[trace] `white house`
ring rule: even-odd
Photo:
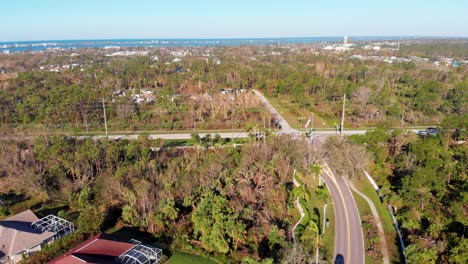
[[[38,251],[40,251],[43,246],[69,233],[74,232],[74,225],[66,220],[50,215],[40,219],[29,209],[20,213],[7,218],[4,220],[0,221],[0,263],[6,263],[15,264],[22,260],[23,255],[27,256]]]

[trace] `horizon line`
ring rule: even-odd
[[[298,39],[321,38],[341,38],[345,37],[352,38],[383,38],[387,37],[398,38],[411,38],[442,39],[458,39],[456,38],[464,39],[468,38],[468,36],[460,36],[428,35],[332,35],[328,36],[309,36],[269,37],[184,37],[178,37],[172,38],[166,37],[144,38],[146,37],[138,38],[85,38],[81,39],[77,38],[53,39],[40,39],[18,40],[0,40],[0,43],[30,42],[35,41],[35,42],[44,41],[102,41],[109,40],[113,41],[118,40],[235,40],[256,39],[260,40],[265,39]]]

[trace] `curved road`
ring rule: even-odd
[[[327,185],[333,200],[335,216],[335,238],[334,261],[337,255],[342,255],[346,264],[365,264],[365,258],[363,232],[359,212],[357,206],[350,190],[345,180],[341,177],[336,177],[326,163],[324,163],[322,177]],[[258,90],[253,90],[272,115],[280,119],[281,133],[296,135],[301,133],[291,127],[281,115]],[[316,131],[314,136],[324,137],[332,135],[336,135],[336,131]],[[356,130],[352,131],[348,130],[343,134],[363,134],[367,132],[363,130]]]
[[[335,242],[334,259],[339,254],[343,256],[346,264],[359,264],[364,263],[364,245],[361,221],[357,207],[351,192],[345,180],[341,177],[336,177],[326,163],[323,167],[322,177],[327,185],[334,203],[335,219]],[[281,115],[258,90],[253,90],[272,115],[278,118],[281,126],[281,133],[293,135],[298,135],[303,133],[291,127]],[[165,134],[145,133],[151,139],[191,139],[191,133],[169,133]],[[219,134],[222,138],[248,138],[250,133],[244,132],[218,132],[220,133],[210,132],[211,135]],[[144,133],[135,132],[130,133],[124,133],[117,135],[109,135],[108,138],[116,140],[121,139],[138,139],[139,135]],[[337,131],[314,131],[314,137],[319,142],[325,138],[332,135],[336,135]],[[364,134],[369,130],[345,130],[344,135],[359,134]],[[83,139],[89,138],[96,139],[105,138],[108,136],[102,135],[96,135],[92,136],[84,135],[82,136],[76,136],[76,138]],[[15,135],[5,135],[0,137],[0,141],[5,140],[9,140],[15,137]],[[27,137],[36,137],[33,135],[23,135],[22,138]],[[209,133],[199,133],[200,138]]]
[[[335,243],[334,256],[341,255],[343,256],[346,264],[363,264],[365,260],[364,244],[362,228],[360,216],[354,199],[350,190],[345,180],[341,177],[336,177],[330,169],[327,164],[323,164],[323,170],[322,177],[326,183],[331,195],[334,204],[335,222]]]

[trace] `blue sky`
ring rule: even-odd
[[[226,38],[249,37],[298,37],[331,36],[468,36],[468,0],[295,0],[163,0],[13,0],[0,2],[0,41],[59,39],[145,38]]]

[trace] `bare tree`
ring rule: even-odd
[[[282,253],[282,258],[280,262],[280,263],[285,264],[302,264],[313,263],[314,261],[314,257],[310,253],[302,244],[298,243],[289,248],[285,248]]]
[[[370,88],[366,86],[363,86],[359,88],[352,93],[352,99],[353,103],[361,104],[362,105],[366,105],[368,102],[371,95],[371,90]]]
[[[328,160],[329,164],[341,174],[346,175],[350,178],[358,177],[362,171],[371,159],[370,155],[367,152],[364,147],[354,144],[338,137],[329,137],[325,144],[325,155]]]

